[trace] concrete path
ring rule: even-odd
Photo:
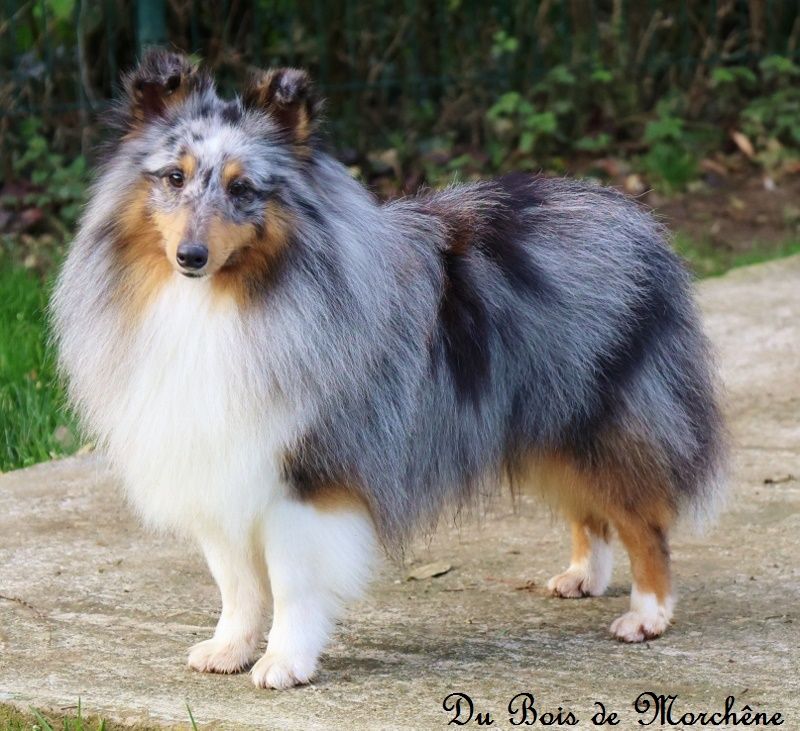
[[[79,458],[43,465],[0,478],[0,701],[24,707],[57,708],[77,703],[115,720],[186,726],[188,702],[201,728],[250,727],[276,729],[444,729],[450,716],[442,710],[443,698],[456,690],[471,695],[477,712],[491,711],[495,728],[510,728],[506,704],[517,692],[533,692],[539,710],[571,709],[586,728],[599,700],[622,717],[620,728],[639,728],[632,703],[642,691],[678,695],[675,711],[717,711],[732,694],[737,705],[784,715],[786,729],[800,729],[800,283],[800,257],[741,270],[701,285],[702,302],[723,368],[736,447],[736,467],[730,505],[717,526],[701,538],[682,530],[674,537],[675,571],[681,597],[674,627],[663,639],[640,646],[625,646],[610,639],[606,627],[627,605],[629,574],[621,553],[609,597],[579,601],[551,600],[542,589],[548,577],[564,567],[568,552],[567,536],[542,507],[524,500],[516,511],[501,501],[485,519],[443,527],[431,542],[416,547],[411,567],[438,560],[453,565],[445,576],[406,582],[408,567],[386,566],[369,598],[354,608],[323,662],[322,670],[314,686],[285,692],[255,691],[246,675],[225,677],[195,674],[184,668],[186,648],[212,632],[219,606],[215,588],[198,554],[168,537],[149,536],[138,527],[97,458]]]

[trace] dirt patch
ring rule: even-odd
[[[756,248],[766,254],[780,249],[789,240],[800,238],[800,176],[789,176],[777,183],[756,175],[747,177],[725,178],[711,176],[701,189],[666,199],[653,191],[642,198],[672,230],[683,234],[695,241],[736,253],[749,252]]]

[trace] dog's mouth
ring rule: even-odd
[[[204,273],[191,272],[182,270],[179,272],[185,277],[198,279],[203,278],[207,275]]]

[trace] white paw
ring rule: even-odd
[[[268,652],[258,660],[251,670],[252,679],[255,686],[261,688],[287,689],[294,686],[308,683],[316,672],[316,658],[307,658],[302,656],[290,657]]]
[[[608,582],[601,577],[591,575],[586,569],[579,567],[570,567],[563,573],[553,577],[547,583],[548,590],[555,596],[563,598],[579,598],[587,596],[600,596],[605,592]]]
[[[654,612],[630,611],[617,618],[611,625],[610,631],[618,640],[630,643],[636,643],[655,638],[663,634],[669,625],[669,613],[665,607],[660,607]]]
[[[188,659],[188,666],[195,671],[228,674],[240,672],[250,666],[255,649],[253,643],[244,641],[233,642],[213,638],[196,644],[190,649]]]

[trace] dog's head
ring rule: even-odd
[[[124,253],[131,258],[146,248],[151,261],[162,255],[172,269],[187,277],[234,278],[244,270],[267,269],[287,244],[297,208],[289,204],[292,182],[312,157],[318,104],[312,93],[309,77],[304,71],[288,68],[272,69],[255,73],[241,95],[229,101],[218,96],[211,78],[185,56],[156,49],[147,53],[138,67],[124,79],[124,97],[118,115],[122,146],[130,153],[125,158],[133,162],[128,196],[119,216],[124,233],[121,246],[131,248]]]

